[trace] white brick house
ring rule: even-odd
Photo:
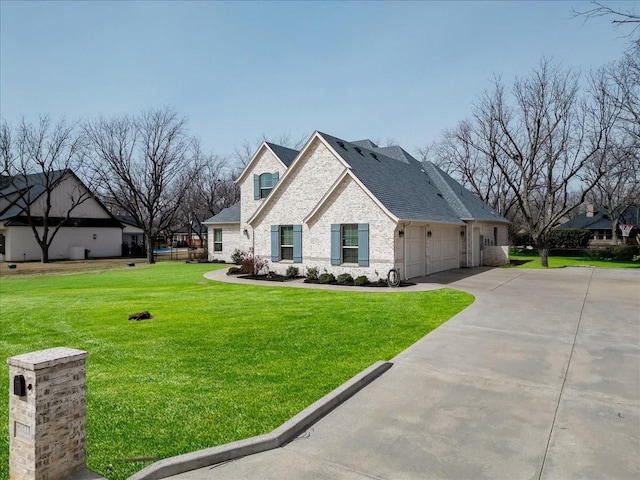
[[[241,194],[241,202],[207,220],[210,258],[228,260],[235,249],[250,251],[269,260],[269,269],[283,274],[290,265],[298,267],[302,273],[311,266],[334,274],[349,273],[354,276],[365,275],[371,280],[385,278],[391,268],[399,268],[403,278],[411,278],[449,269],[482,265],[484,256],[494,264],[507,263],[507,221],[431,163],[420,163],[400,147],[379,148],[369,140],[350,142],[316,131],[299,152],[264,142],[237,179]]]

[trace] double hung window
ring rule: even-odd
[[[216,252],[222,252],[222,229],[215,228],[217,229],[213,229],[213,251]]]

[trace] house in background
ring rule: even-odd
[[[122,233],[122,226],[95,196],[91,195],[87,188],[75,174],[69,170],[61,170],[50,173],[51,198],[52,206],[50,213],[50,228],[63,222],[49,249],[49,260],[74,259],[82,259],[88,257],[116,257],[121,255]],[[26,199],[28,199],[31,216],[36,222],[36,228],[42,233],[42,217],[45,211],[47,181],[42,174],[35,174],[24,177],[0,177],[0,261],[25,261],[41,260],[42,253],[28,220]],[[79,195],[86,196],[86,200],[71,209]],[[71,208],[69,218],[65,219]]]
[[[589,246],[606,246],[612,244],[613,234],[613,227],[611,216],[603,210],[596,207],[592,204],[587,204],[586,212],[579,215],[558,227],[562,229],[582,229],[589,230],[592,234]],[[640,206],[629,206],[624,209],[619,224],[632,226],[628,236],[628,244],[640,244]],[[617,235],[619,243],[623,243],[623,233],[619,226],[617,230]],[[618,207],[618,212],[620,211],[622,207]]]
[[[402,278],[411,278],[455,268],[508,263],[507,221],[433,164],[419,162],[399,146],[380,148],[369,140],[350,142],[315,131],[300,152],[265,142],[261,145],[236,181],[240,188],[241,201],[208,220],[210,258],[229,261],[235,249],[253,252],[270,260],[269,269],[283,274],[290,265],[297,266],[302,274],[310,266],[335,274],[348,273],[355,277],[365,274],[369,279],[386,278],[389,269],[398,268]]]
[[[122,252],[123,256],[144,256],[146,251],[146,239],[143,229],[137,225],[134,217],[129,215],[116,215],[115,218],[122,224]]]
[[[186,225],[180,230],[173,232],[172,237],[172,246],[178,248],[188,247],[191,248],[202,248],[206,243],[206,239],[208,230],[206,225],[196,221],[191,225]]]

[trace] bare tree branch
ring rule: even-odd
[[[89,186],[82,183],[75,175],[84,171],[87,153],[85,139],[76,124],[69,124],[63,119],[54,124],[44,115],[36,124],[29,123],[23,118],[16,127],[12,128],[3,120],[0,130],[0,154],[2,162],[2,171],[0,181],[0,212],[12,205],[21,212],[13,221],[23,221],[29,225],[41,250],[41,261],[46,264],[49,260],[49,249],[60,229],[74,221],[74,215],[82,204],[93,197]],[[65,181],[66,185],[63,197],[53,199],[54,192]]]
[[[154,263],[153,251],[159,234],[174,227],[178,221],[179,207],[187,196],[195,178],[198,174],[200,157],[196,154],[197,144],[187,131],[185,119],[178,116],[176,112],[167,108],[160,110],[152,110],[144,112],[135,117],[120,117],[107,120],[102,118],[86,123],[84,129],[93,149],[92,169],[100,180],[100,189],[108,201],[133,218],[138,226],[143,229],[147,240],[147,258],[149,263]]]

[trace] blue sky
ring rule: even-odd
[[[190,131],[201,139],[204,149],[225,156],[246,139],[253,140],[262,135],[275,139],[285,132],[296,138],[319,130],[349,140],[365,138],[396,141],[411,152],[435,139],[441,131],[469,115],[474,101],[498,74],[509,84],[518,75],[527,75],[544,55],[583,72],[619,58],[627,46],[622,31],[614,29],[606,18],[587,20],[572,18],[572,10],[590,9],[589,1],[400,2],[370,1],[281,2],[157,1],[0,1],[0,115],[12,124],[22,117],[35,121],[40,114],[75,119],[138,113],[145,109],[169,106],[188,118]],[[640,11],[640,2],[606,2],[619,9]]]

